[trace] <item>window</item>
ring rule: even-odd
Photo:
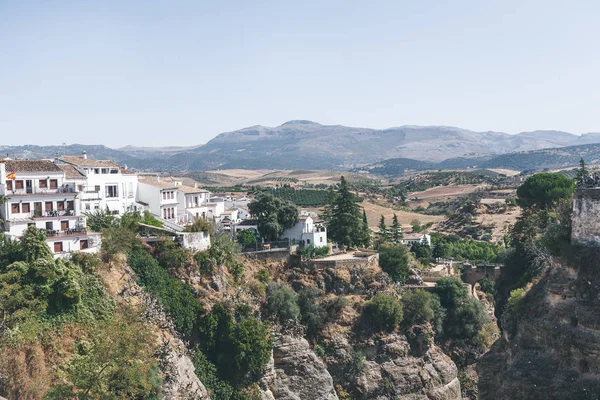
[[[100,187],[99,185],[95,185],[94,190],[96,192],[100,192]]]
[[[116,169],[111,169],[110,172],[110,174],[118,174],[118,170]]]
[[[166,192],[162,192],[162,196],[163,200],[166,200],[167,196],[166,198],[167,193]]]
[[[309,244],[310,246],[311,241],[310,243],[310,239],[307,239],[307,244]]]
[[[89,211],[91,209],[91,205],[88,203],[85,204],[85,209]]]
[[[18,213],[20,213],[20,204],[18,203],[11,203],[11,211],[13,214]]]
[[[61,230],[64,231],[68,229],[69,229],[69,222],[68,220],[66,221],[61,221]]]
[[[130,182],[126,185],[128,186],[128,196],[129,198],[133,198],[134,197],[133,190],[133,186],[132,182]]]
[[[45,211],[48,212],[53,211],[53,202],[45,202]]]
[[[81,250],[90,248],[89,247],[89,243],[87,239],[83,239],[85,240],[80,240],[80,248]]]
[[[58,181],[55,179],[51,179],[50,182],[50,189],[57,189],[58,185]]]
[[[105,194],[107,198],[114,198],[118,197],[118,185],[107,185],[105,188]]]
[[[320,239],[320,243],[323,243],[323,238],[321,235]]]
[[[16,180],[15,183],[15,189],[22,189],[24,188],[23,181],[21,180]]]
[[[54,251],[55,253],[59,253],[63,252],[63,243],[61,242],[54,242]]]
[[[65,207],[64,209],[65,204],[64,201],[57,201],[57,210],[60,211],[64,211]]]
[[[109,173],[109,169],[107,168],[102,168],[102,174],[107,174]]]
[[[94,171],[95,174],[100,174],[100,169],[99,168],[95,168]]]
[[[48,230],[53,230],[53,222],[51,221],[45,223],[45,229]]]
[[[6,184],[7,186],[7,190],[13,190],[13,181],[11,180],[7,180]]]
[[[67,201],[67,210],[71,211],[74,210],[74,202],[72,199],[71,201]]]
[[[84,186],[82,185],[78,185],[78,191],[81,192],[84,190]]]
[[[47,188],[48,184],[47,180],[39,180],[39,188]]]
[[[23,203],[22,206],[22,213],[29,213],[31,211],[30,208],[30,203]]]

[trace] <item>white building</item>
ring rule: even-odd
[[[100,244],[100,234],[88,232],[86,228],[86,218],[82,211],[78,188],[75,183],[67,180],[65,171],[49,160],[0,160],[0,196],[4,196],[5,200],[4,204],[0,205],[0,218],[3,222],[2,227],[6,236],[13,239],[19,238],[29,226],[33,225],[40,229],[45,230],[49,247],[57,257],[63,256],[73,251],[97,252]]]
[[[85,212],[97,210],[107,210],[116,215],[121,215],[129,211],[144,211],[145,208],[143,204],[136,203],[138,184],[138,176],[111,161],[103,160],[93,160],[88,158],[85,152],[82,156],[63,156],[59,160],[65,166],[60,166],[65,172],[67,181],[76,186],[81,195],[82,207]]]
[[[403,244],[410,247],[414,243],[418,243],[426,245],[430,247],[431,247],[431,236],[428,234],[414,233],[416,234],[404,234],[402,241]]]
[[[155,216],[159,218],[173,223],[177,223],[177,218],[179,211],[179,190],[176,182],[162,181],[159,176],[139,179],[138,183],[137,202],[146,204],[150,212]]]
[[[308,215],[300,215],[299,220],[294,226],[285,230],[281,236],[295,241],[301,245],[319,247],[327,246],[327,234],[325,226],[319,223],[315,223],[312,217]]]

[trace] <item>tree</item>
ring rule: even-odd
[[[402,237],[402,229],[397,216],[394,212],[392,221],[391,230],[392,239],[394,243],[398,243],[401,241]]]
[[[577,185],[583,185],[585,182],[585,178],[589,176],[589,172],[586,168],[584,158],[580,158],[580,167],[577,171],[575,178],[575,181]]]
[[[371,230],[369,227],[366,212],[363,207],[362,214],[362,233],[360,241],[362,245],[363,246],[367,248],[371,246],[372,242],[371,234]]]
[[[310,337],[314,337],[322,330],[328,319],[328,314],[323,304],[318,301],[318,299],[321,293],[318,289],[310,287],[306,287],[299,291],[298,302],[301,312],[301,322],[306,328],[307,335]]]
[[[431,302],[432,295],[429,293],[421,289],[412,290],[405,293],[402,298],[405,317],[406,320],[413,324],[427,322],[431,321],[434,317],[434,311]]]
[[[248,205],[250,213],[258,220],[258,229],[261,236],[267,240],[276,240],[280,237],[284,230],[293,226],[298,222],[298,211],[295,205],[290,202],[274,196],[273,194],[266,192],[260,192],[255,198],[255,200]]]
[[[342,175],[338,189],[335,193],[332,190],[330,203],[325,209],[323,214],[324,218],[327,222],[328,235],[334,241],[342,245],[351,246],[365,246],[366,228],[358,205],[354,200],[355,196],[350,192],[346,180]]]
[[[399,245],[401,246],[381,246],[379,249],[379,264],[383,271],[387,273],[393,281],[400,283],[404,283],[408,277],[410,271],[408,264],[409,260],[408,256],[408,252],[405,246]]]
[[[131,249],[134,245],[136,240],[135,235],[133,232],[127,229],[118,227],[110,227],[102,230],[101,255],[105,262],[112,264],[117,254],[125,253]]]
[[[237,232],[236,237],[237,242],[244,246],[246,245],[255,244],[257,241],[256,235],[252,229],[245,229]]]
[[[439,297],[441,306],[447,309],[451,309],[457,307],[462,302],[468,298],[468,290],[464,283],[458,278],[452,278],[446,277],[437,281],[435,291]]]
[[[268,287],[267,294],[267,301],[265,305],[265,314],[269,317],[278,321],[282,324],[289,320],[297,321],[300,316],[300,310],[296,293],[291,288],[284,286],[282,286],[274,282],[271,282]]]
[[[403,308],[401,303],[393,296],[382,293],[377,293],[370,301],[366,302],[363,310],[363,314],[370,326],[376,331],[393,331],[399,324],[403,317]]]
[[[119,224],[117,218],[106,210],[107,211],[96,210],[96,211],[85,213],[87,220],[87,225],[89,229],[95,232],[100,232],[104,229],[115,227]]]
[[[517,202],[522,208],[526,209],[547,210],[553,207],[562,200],[569,199],[572,195],[574,190],[575,182],[561,174],[549,173],[540,173],[529,177],[517,190]]]
[[[20,246],[22,250],[23,257],[26,262],[32,262],[39,259],[53,260],[54,258],[52,253],[47,243],[45,234],[32,225],[27,228],[20,240]]]
[[[385,221],[385,217],[381,214],[378,227],[379,229],[379,239],[380,243],[385,243],[389,241],[389,237],[386,224]]]

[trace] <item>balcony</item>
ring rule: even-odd
[[[64,210],[62,211],[43,211],[45,212],[38,211],[34,211],[23,213],[11,213],[8,219],[11,220],[31,220],[39,218],[48,219],[54,218],[58,219],[66,217],[77,217],[75,210]]]
[[[44,195],[48,195],[46,196],[61,194],[68,194],[66,193],[76,194],[75,188],[71,187],[61,187],[53,189],[49,188],[40,188],[29,187],[25,188],[19,189],[6,190],[6,196],[26,196],[37,195],[35,196]]]
[[[48,238],[60,238],[64,237],[83,236],[87,236],[88,232],[86,228],[81,226],[74,228],[70,228],[63,230],[49,230],[41,229],[40,231],[44,232]]]

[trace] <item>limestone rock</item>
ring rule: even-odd
[[[520,310],[505,322],[503,335],[478,362],[477,367],[479,375],[479,398],[483,400],[524,399],[600,399],[600,313],[600,278],[594,271],[588,276],[566,266],[554,265],[544,272],[544,276],[531,289],[521,303]]]
[[[163,342],[158,356],[160,369],[163,374],[164,383],[163,387],[165,398],[177,400],[209,400],[210,397],[205,387],[195,374],[195,368],[182,341],[176,338],[172,338],[171,341]]]
[[[276,341],[273,348],[273,356],[271,362],[267,365],[266,372],[261,381],[263,400],[273,399],[278,400],[338,400],[334,387],[332,378],[322,361],[316,356],[304,338],[282,335]]]

